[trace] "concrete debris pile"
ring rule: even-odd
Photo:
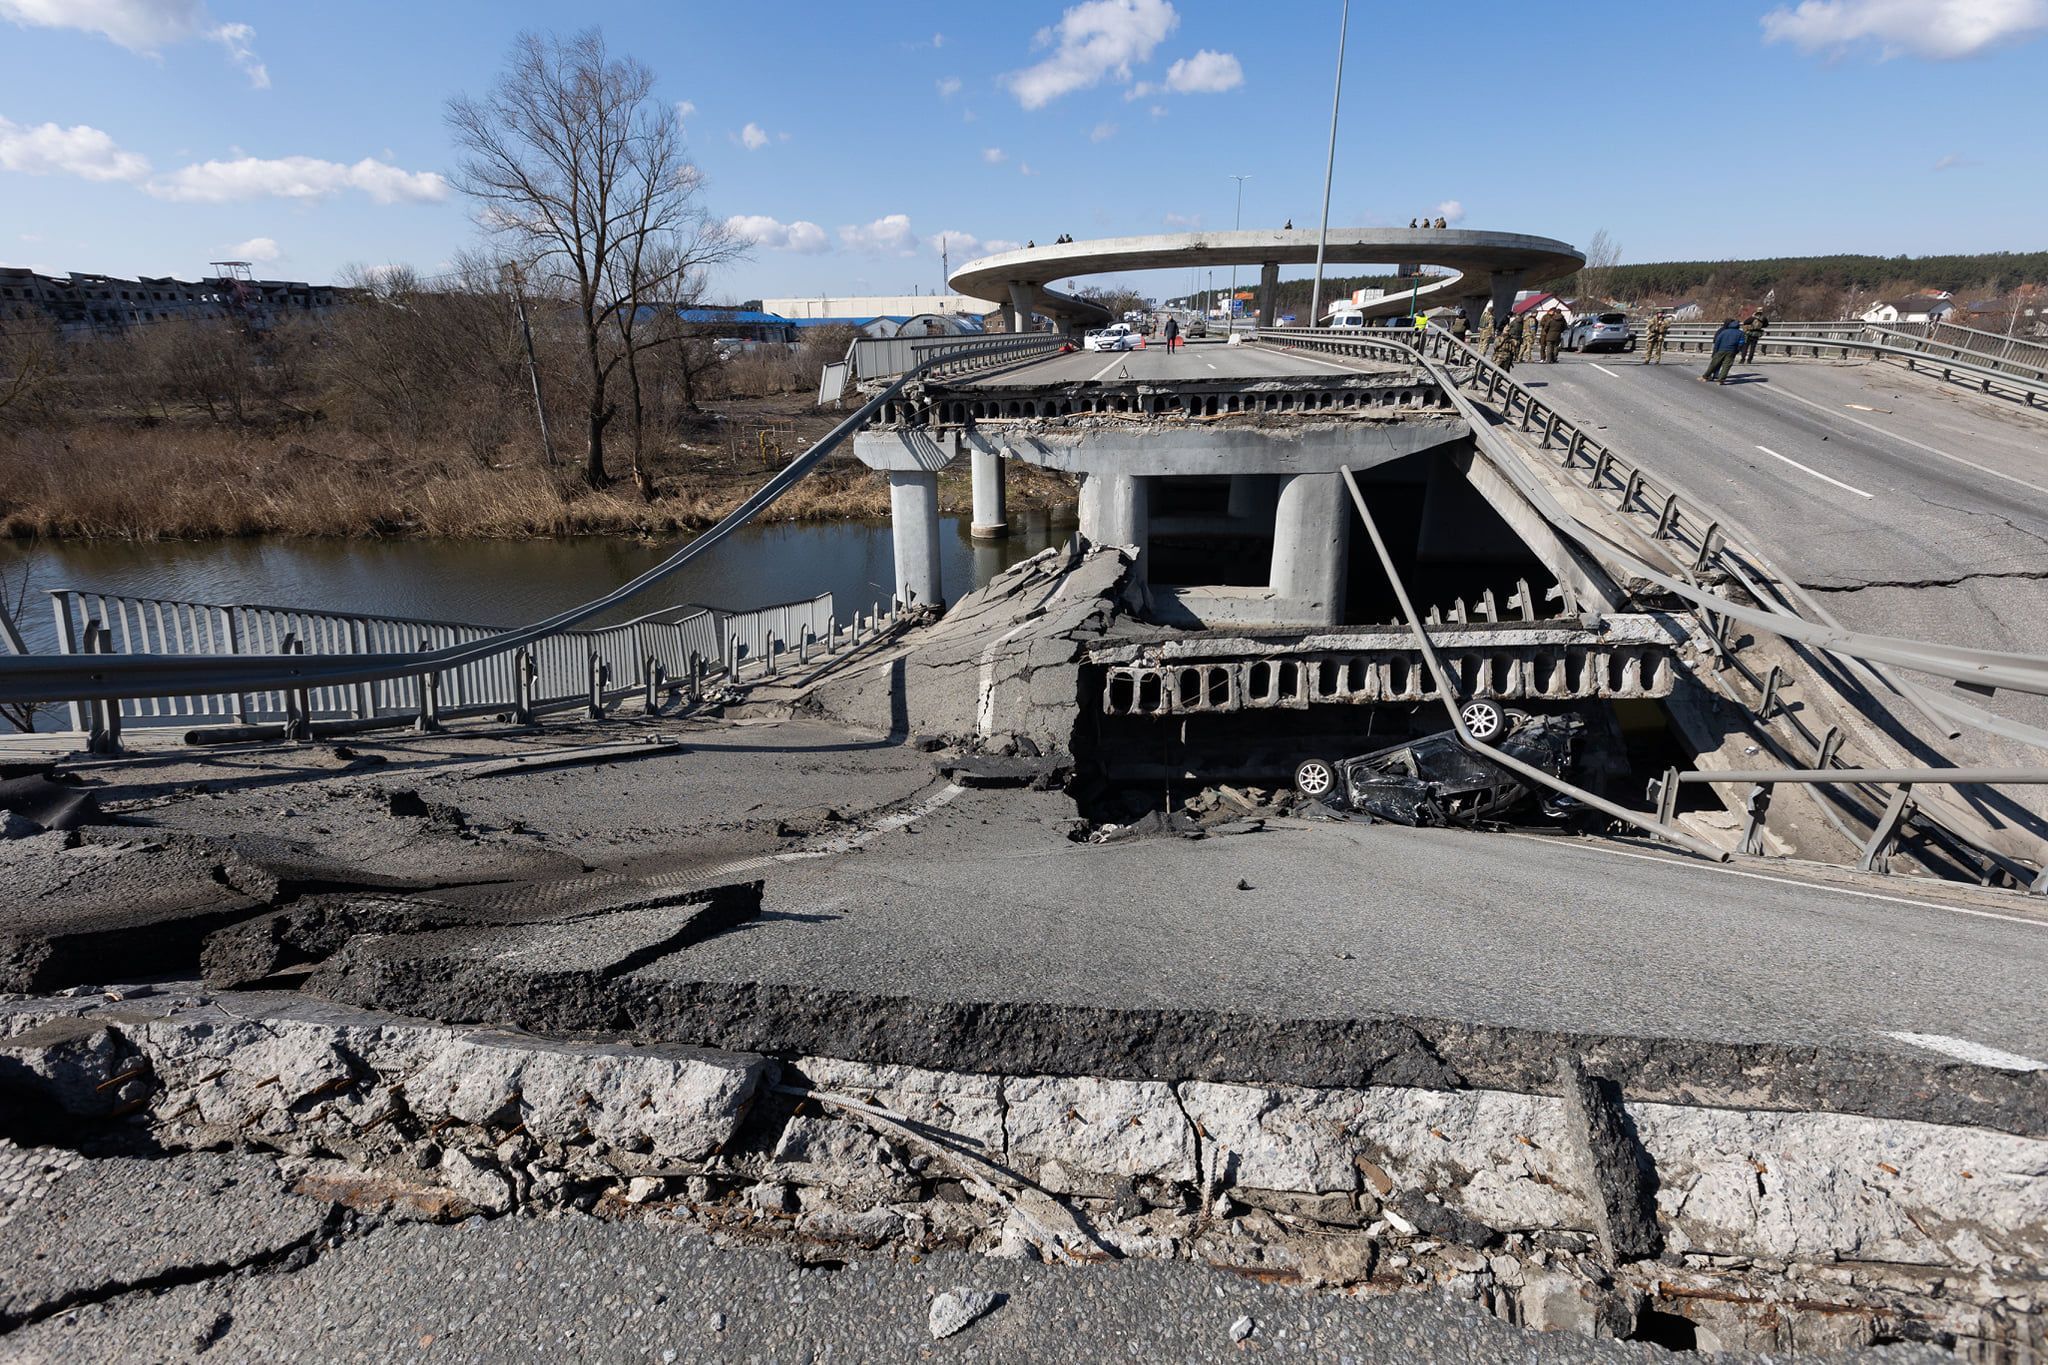
[[[1676,1313],[1703,1346],[1820,1349],[1902,1339],[2020,1351],[2045,1345],[2037,1304],[2048,1259],[2048,1142],[2036,1137],[1826,1113],[1781,1113],[1627,1101],[1570,1057],[1562,1060],[1564,1097],[1485,1090],[1329,1089],[934,1071],[810,1056],[783,1059],[678,1046],[561,1040],[431,1023],[286,996],[188,991],[0,1001],[0,1088],[10,1128],[34,1114],[45,1136],[141,1129],[162,1148],[280,1154],[297,1188],[370,1215],[448,1218],[546,1208],[686,1222],[732,1241],[773,1241],[827,1259],[853,1248],[962,1249],[1048,1261],[1130,1257],[1194,1260],[1306,1285],[1435,1286],[1528,1325],[1627,1338]],[[944,1317],[964,1324],[989,1307],[962,1298]]]

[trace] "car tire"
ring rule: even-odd
[[[1492,745],[1505,736],[1507,726],[1507,716],[1500,706],[1490,700],[1476,699],[1464,703],[1460,710],[1460,719],[1471,738],[1480,743]]]
[[[1311,758],[1300,763],[1295,770],[1294,781],[1295,789],[1302,795],[1318,801],[1331,801],[1337,794],[1337,771],[1335,765],[1328,760],[1320,758]]]

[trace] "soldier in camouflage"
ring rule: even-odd
[[[1642,364],[1661,363],[1671,319],[1666,314],[1659,312],[1649,322],[1646,333],[1646,350]]]
[[[1514,316],[1509,322],[1495,343],[1492,358],[1495,365],[1505,372],[1510,371],[1526,344],[1528,330],[1522,317]]]
[[[1542,318],[1539,327],[1542,362],[1548,364],[1557,364],[1560,345],[1566,326],[1563,309],[1550,309]]]

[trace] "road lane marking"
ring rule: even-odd
[[[1090,378],[1088,382],[1098,382],[1113,369],[1124,363],[1124,353],[1118,353],[1116,358]]]
[[[2048,494],[2048,487],[2028,481],[1914,440],[1880,425],[1847,416],[1815,401],[1794,393],[1784,392],[1782,396],[1892,439],[1898,442],[2043,494]]]
[[[1611,377],[1620,377],[1617,373],[1595,362],[1588,361],[1591,367]]]
[[[2048,919],[2037,919],[1935,902],[1895,896],[1733,868],[1720,864],[1688,861],[1677,857],[1612,848],[1597,844],[1581,843],[1570,846],[1613,856],[1716,873],[1918,908],[1940,910],[1961,915],[1999,920],[2048,930]],[[1555,837],[1520,834],[1508,830],[1505,836],[1555,845]]]
[[[1874,495],[1823,473],[1767,447],[1759,444],[1756,449],[1827,483],[1862,497],[1871,499]]]
[[[2006,1070],[2028,1072],[2048,1070],[2048,1063],[1965,1039],[1946,1035],[1887,1030],[1884,1036],[1971,1064]]]

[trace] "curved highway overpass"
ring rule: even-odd
[[[1052,282],[1076,277],[1145,270],[1256,266],[1263,270],[1259,290],[1261,322],[1271,325],[1272,296],[1281,265],[1313,265],[1320,235],[1311,230],[1254,229],[1120,237],[1031,247],[968,261],[950,276],[951,288],[970,296],[1004,301],[1014,329],[1018,313],[1034,311],[1073,326],[1098,325],[1112,320],[1098,303],[1051,289]],[[1424,276],[1417,295],[1435,301],[1474,301],[1473,312],[1491,301],[1502,316],[1517,292],[1574,273],[1584,264],[1584,255],[1563,241],[1523,234],[1465,229],[1334,229],[1328,234],[1325,264],[1410,264],[1446,268],[1455,273],[1445,277]],[[1409,311],[1408,292],[1369,303],[1361,310],[1368,317],[1396,316]]]

